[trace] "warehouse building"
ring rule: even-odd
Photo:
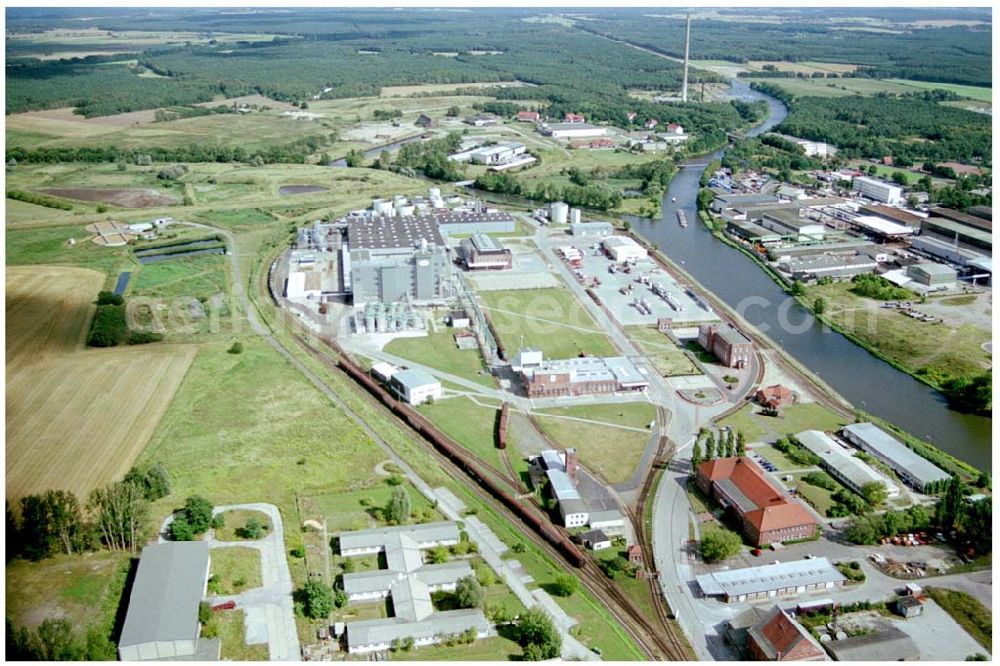
[[[528,398],[590,395],[642,390],[650,385],[645,376],[628,357],[577,357],[568,359],[540,361],[536,364],[523,364],[514,368],[516,372],[520,372]],[[525,358],[523,351],[519,358]],[[541,353],[537,352],[539,360]]]
[[[913,639],[897,627],[889,626],[882,630],[875,632],[829,642],[824,645],[834,660],[852,662],[882,662],[919,660],[921,655],[917,646]]]
[[[607,255],[614,261],[622,263],[628,262],[632,262],[644,259],[648,256],[648,251],[632,238],[627,236],[609,236],[602,239],[602,245]]]
[[[730,324],[701,324],[699,328],[698,343],[702,348],[711,353],[726,367],[741,368],[747,364],[753,351],[752,342],[737,329]]]
[[[979,251],[957,246],[953,240],[945,240],[929,234],[923,234],[913,238],[911,242],[910,248],[925,255],[965,267],[981,267],[983,261],[990,261],[990,257]]]
[[[860,206],[859,212],[864,215],[873,216],[906,226],[915,232],[919,230],[924,217],[915,214],[897,207],[878,204]]]
[[[799,501],[790,498],[763,474],[760,468],[747,457],[732,457],[706,461],[697,466],[696,482],[700,489],[727,510],[732,510],[741,521],[744,534],[751,543],[757,546],[786,541],[809,538],[815,534],[818,523]]]
[[[592,222],[583,222],[571,223],[570,228],[572,236],[594,237],[601,238],[614,235],[614,228],[612,224],[608,222],[590,221]]]
[[[885,219],[884,217],[871,215],[860,215],[850,220],[850,224],[867,236],[883,241],[899,241],[910,237],[913,233],[913,229],[909,226]]]
[[[942,264],[930,262],[926,262],[907,266],[906,275],[916,282],[933,290],[953,289],[957,281],[957,271]]]
[[[718,597],[725,602],[754,600],[790,596],[819,591],[828,591],[845,585],[847,579],[825,558],[814,558],[739,569],[720,571],[697,576],[696,581],[705,597]]]
[[[874,257],[878,261],[882,262],[887,261],[889,256],[885,249],[868,240],[856,240],[816,243],[812,243],[790,246],[783,246],[769,249],[768,256],[773,261],[788,261],[819,256],[834,256],[838,255],[849,256],[864,254]]]
[[[715,190],[715,196],[711,205],[712,212],[720,213],[725,210],[738,207],[762,205],[777,204],[781,203],[779,198],[773,195],[765,194],[731,194],[720,191]]]
[[[903,202],[903,191],[901,187],[889,183],[885,181],[874,178],[862,176],[853,177],[852,188],[853,190],[870,199],[888,204],[899,204]]]
[[[944,217],[930,217],[921,224],[921,234],[932,234],[943,240],[950,241],[955,241],[961,245],[988,254],[992,253],[992,231],[972,226]]]
[[[846,440],[886,463],[903,480],[922,493],[927,485],[933,482],[949,480],[950,475],[914,452],[899,441],[871,423],[856,423],[844,427],[842,434]]]
[[[476,233],[468,239],[462,240],[459,247],[459,253],[466,267],[470,270],[504,270],[512,267],[512,252],[503,246],[500,241],[490,236]]]
[[[339,538],[340,556],[345,557],[379,554],[384,556],[385,569],[343,574],[343,588],[350,602],[369,602],[391,597],[393,617],[346,623],[348,653],[356,654],[388,650],[397,641],[412,638],[416,647],[435,644],[474,630],[477,639],[491,635],[491,626],[480,609],[465,609],[436,612],[430,594],[440,591],[454,591],[460,578],[474,575],[469,562],[460,560],[437,564],[424,564],[423,551],[431,548],[454,545],[461,539],[455,522],[438,522],[419,525],[380,528],[342,533]]]
[[[842,279],[851,277],[855,275],[873,272],[880,263],[870,255],[862,253],[854,253],[848,254],[838,253],[834,254],[815,255],[788,259],[778,263],[779,269],[798,280],[810,281],[825,277],[836,279]]]
[[[972,228],[976,228],[992,232],[991,212],[990,208],[982,206],[977,206],[969,209],[970,213],[965,213],[951,209],[942,207],[933,207],[930,212],[931,217],[949,219]]]
[[[821,431],[807,430],[794,435],[804,448],[820,458],[821,466],[853,492],[862,495],[862,488],[868,483],[877,483],[885,487],[888,499],[899,497],[899,488],[864,462],[853,455],[851,450],[838,443]]]
[[[607,128],[590,124],[580,121],[581,122],[545,123],[538,125],[539,132],[547,136],[554,138],[577,138],[603,136],[607,134]]]
[[[763,213],[760,225],[778,233],[785,237],[798,241],[823,240],[826,228],[823,223],[802,216],[802,210],[772,210]]]
[[[143,548],[130,594],[127,613],[118,645],[119,658],[124,661],[175,659],[202,660],[218,660],[221,646],[219,639],[200,639],[199,605],[206,593],[210,564],[208,543],[203,541],[185,542],[167,542],[149,545]]]
[[[735,236],[751,243],[759,243],[766,246],[778,243],[782,241],[782,235],[764,227],[752,222],[735,220],[731,220],[727,222],[726,231]]]
[[[532,462],[538,466],[548,482],[547,487],[558,504],[558,508],[564,527],[568,528],[585,526],[589,519],[589,509],[576,487],[578,468],[577,450],[571,448],[562,453],[553,449],[544,450]]]
[[[419,405],[425,402],[441,399],[442,391],[441,383],[428,373],[420,369],[412,368],[394,372],[389,379],[389,387],[393,392],[410,405]]]
[[[823,157],[835,155],[837,151],[836,147],[830,145],[824,142],[810,140],[783,134],[776,135],[803,149],[805,156],[810,157],[816,156]]]

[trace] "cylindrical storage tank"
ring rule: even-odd
[[[391,215],[393,208],[393,206],[391,202],[384,199],[374,199],[372,206],[373,212],[378,215]]]
[[[434,199],[441,199],[441,192],[440,188],[433,187],[429,189],[429,198]]]
[[[397,208],[397,211],[400,217],[408,217],[413,215],[415,210],[415,206],[411,205],[404,205]]]
[[[398,210],[399,208],[407,203],[407,198],[402,195],[395,195],[393,201],[394,207]]]
[[[581,211],[577,208],[572,208],[570,214],[571,224],[579,224],[581,221]]]
[[[558,202],[553,202],[550,207],[550,219],[553,224],[566,224],[569,209],[569,205],[560,201]]]

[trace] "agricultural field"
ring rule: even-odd
[[[422,364],[435,369],[492,388],[496,387],[496,383],[486,368],[478,349],[463,350],[458,348],[455,342],[453,329],[446,329],[420,337],[398,337],[387,344],[384,348],[384,352]]]
[[[614,346],[568,289],[537,289],[539,290],[495,291],[480,292],[480,297],[484,303],[484,310],[492,320],[493,325],[509,353],[513,354],[522,346],[542,350],[546,359],[557,359],[574,357],[583,352],[596,356],[610,356],[615,354]]]
[[[8,500],[50,489],[66,489],[85,499],[94,488],[123,475],[143,449],[195,356],[194,347],[155,345],[127,348],[83,350],[83,341],[92,309],[91,302],[105,278],[90,270],[55,267],[8,267],[6,282],[7,362],[6,488]]]
[[[889,79],[887,81],[911,87],[931,90],[936,89],[945,90],[977,101],[990,103],[992,99],[992,89],[985,87],[911,80],[899,79]]]

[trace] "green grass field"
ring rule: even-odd
[[[772,83],[797,96],[839,97],[856,94],[871,95],[882,92],[893,94],[909,94],[923,90],[946,90],[977,101],[990,103],[992,98],[991,88],[901,79],[838,78],[824,79],[774,78],[747,78],[747,82],[763,82]]]
[[[919,181],[923,174],[917,174],[905,169],[898,168],[882,165],[876,165],[877,176],[882,178],[891,179],[895,173],[901,173],[906,177],[908,185]]]
[[[627,405],[591,405],[581,407],[546,410],[543,414],[559,414],[570,409],[575,414],[586,414],[591,411],[590,416],[579,417],[614,423],[614,419],[644,430],[629,430],[596,423],[544,416],[540,411],[535,417],[547,437],[563,448],[575,447],[582,463],[588,469],[598,474],[609,483],[617,483],[627,480],[634,470],[649,440],[649,431],[644,429],[656,415],[654,406],[644,403],[631,403]]]
[[[268,661],[269,651],[267,643],[251,645],[246,644],[244,617],[244,612],[240,610],[230,610],[214,613],[212,621],[218,629],[218,634],[221,641],[221,659],[227,661]]]
[[[759,421],[760,417],[754,414],[754,405],[746,404],[737,411],[716,423],[721,427],[729,427],[736,431],[742,431],[747,442],[754,442],[765,441],[773,437],[771,430]]]
[[[215,578],[215,582],[209,582],[210,589],[215,586],[215,594],[225,595],[239,594],[261,586],[261,570],[260,553],[256,548],[240,547],[226,547],[211,549],[211,577]]]
[[[781,434],[793,434],[809,429],[824,431],[834,431],[851,422],[850,420],[835,413],[817,403],[799,403],[787,407],[781,410],[778,417],[772,417],[756,416],[760,419],[774,419],[773,428]]]
[[[309,517],[326,518],[328,532],[332,536],[344,531],[366,529],[385,524],[380,510],[388,504],[393,489],[384,480],[380,480],[363,489],[330,494],[313,495],[303,499],[303,513],[309,513]],[[408,483],[404,483],[411,500],[411,513],[427,516],[429,520],[442,520],[443,516],[432,507],[431,503]]]
[[[453,329],[446,329],[423,337],[403,337],[394,339],[385,346],[383,351],[474,382],[492,388],[497,385],[486,368],[478,349],[462,350],[456,346]]]
[[[177,258],[141,266],[133,275],[129,284],[128,296],[139,296],[157,299],[166,299],[182,297],[202,299],[218,294],[227,294],[228,259],[221,255],[197,255]]]
[[[825,317],[878,352],[892,359],[908,371],[924,374],[934,382],[950,376],[970,376],[984,371],[990,364],[990,356],[982,348],[982,344],[991,340],[991,331],[960,321],[929,323],[907,317],[898,311],[875,307],[872,300],[849,293],[850,283],[836,283],[831,285],[808,287],[808,298],[811,303],[816,297],[823,297],[827,303]]]
[[[824,488],[819,487],[803,481],[801,479],[804,474],[794,474],[797,483],[798,495],[807,501],[820,515],[825,516],[828,509],[832,507],[836,502],[832,499],[832,492]]]
[[[509,354],[513,355],[521,346],[528,347],[542,350],[546,359],[573,358],[583,352],[596,356],[610,356],[616,353],[610,341],[568,289],[539,289],[535,290],[480,292],[484,307]]]
[[[495,431],[498,409],[480,406],[466,396],[439,400],[434,403],[421,405],[417,410],[426,416],[447,434],[472,453],[498,469],[504,470],[499,452],[495,445]]]
[[[986,102],[991,102],[992,98],[992,88],[955,84],[930,82],[900,79],[887,79],[887,81],[911,87],[926,89],[939,89],[949,91],[974,100]]]
[[[515,642],[501,636],[492,636],[487,638],[478,640],[471,644],[449,647],[441,645],[417,648],[407,652],[389,653],[389,661],[461,661],[466,662],[489,661],[519,661],[521,654],[520,646]]]
[[[801,468],[801,465],[790,460],[780,451],[770,445],[754,446],[751,451],[760,455],[769,462],[773,464],[778,470],[782,472]]]
[[[267,515],[263,512],[252,510],[236,509],[226,511],[220,514],[224,522],[224,527],[213,530],[214,536],[216,540],[229,542],[246,540],[236,533],[246,524],[248,519],[252,517],[257,519],[260,524],[265,528],[265,535],[271,528],[270,521]]]

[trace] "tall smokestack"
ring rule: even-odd
[[[688,100],[688,80],[689,58],[690,36],[690,27],[691,23],[690,16],[689,13],[686,18],[686,36],[685,43],[684,64],[682,93],[682,101],[686,103]]]

